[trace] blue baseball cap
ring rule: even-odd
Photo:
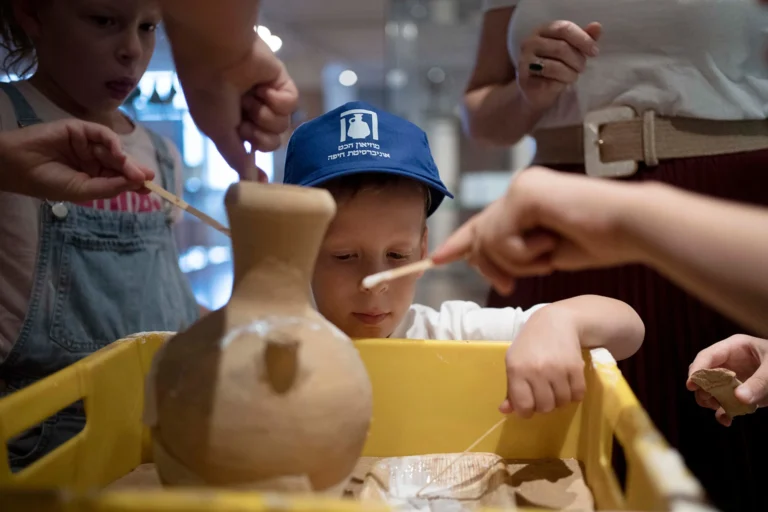
[[[299,126],[292,135],[287,148],[284,178],[284,183],[305,186],[317,186],[334,179],[355,174],[372,172],[398,175],[416,180],[429,188],[431,198],[428,216],[436,210],[446,196],[453,197],[441,180],[424,131],[411,122],[360,101],[346,103],[346,104]]]

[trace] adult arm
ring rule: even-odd
[[[517,175],[505,196],[463,226],[432,255],[436,263],[446,263],[466,256],[502,293],[510,293],[516,277],[547,274],[557,270],[575,270],[638,263],[653,267],[679,285],[729,316],[764,335],[768,333],[768,209],[743,205],[698,195],[658,183],[632,184],[563,174],[535,167]]]
[[[237,65],[249,55],[257,36],[253,28],[258,23],[260,0],[224,0],[220,2],[212,2],[208,0],[162,0],[164,25],[173,46],[175,56],[200,59],[201,64],[217,69],[227,70]]]
[[[768,336],[768,209],[748,206],[714,199],[658,184],[654,184],[631,192],[631,205],[624,215],[623,228],[635,247],[641,261],[656,269],[717,309],[763,334]]]
[[[471,138],[491,145],[510,145],[515,143],[532,130],[542,115],[543,111],[534,110],[522,95],[516,80],[516,71],[509,57],[507,47],[507,29],[514,10],[514,6],[489,10],[484,14],[481,34],[474,67],[463,98],[463,120],[465,130]]]
[[[515,143],[532,130],[541,118],[556,102],[565,89],[577,81],[580,73],[584,71],[587,58],[598,56],[597,42],[601,33],[601,25],[594,22],[582,27],[566,20],[555,20],[538,27],[521,42],[518,60],[521,69],[516,70],[511,62],[506,44],[508,27],[514,11],[514,6],[488,10],[485,14],[476,62],[464,98],[464,112],[465,128],[472,137],[490,144],[507,145]],[[531,70],[531,66],[538,67],[538,71]]]
[[[171,43],[176,69],[192,116],[200,130],[211,138],[226,161],[245,179],[263,179],[267,177],[253,175],[253,159],[246,154],[243,142],[249,142],[256,151],[273,151],[281,145],[281,135],[290,127],[290,116],[297,106],[298,92],[284,65],[253,30],[258,20],[259,4],[258,0],[224,0],[217,2],[206,0],[162,0],[164,23]]]

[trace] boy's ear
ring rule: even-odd
[[[428,229],[425,225],[422,236],[419,250],[420,250],[420,259],[422,260],[426,258],[428,253]],[[424,274],[424,270],[413,275],[420,279]]]
[[[18,24],[31,40],[40,36],[41,28],[37,11],[33,0],[13,0],[13,14],[15,19]]]

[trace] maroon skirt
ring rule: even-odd
[[[554,274],[550,276],[520,280],[513,295],[504,298],[492,291],[487,302],[490,307],[517,306],[527,308],[540,303],[556,301],[583,294],[597,294],[621,300],[633,306],[646,324],[645,344],[635,356],[619,363],[622,372],[655,424],[671,444],[680,451],[687,465],[699,480],[715,506],[724,511],[768,510],[768,463],[768,410],[762,409],[750,416],[737,418],[730,428],[723,427],[714,420],[714,412],[699,407],[685,385],[689,366],[699,351],[736,333],[750,333],[747,329],[736,324],[694,298],[651,269],[634,265],[610,269]],[[655,168],[642,168],[629,180],[634,181],[655,180],[703,194],[759,205],[768,206],[768,150],[729,155],[663,161]],[[582,173],[583,167],[564,167],[560,171]]]

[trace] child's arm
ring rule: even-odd
[[[553,303],[537,313],[544,311],[549,315],[554,315],[560,321],[572,323],[577,332],[581,348],[589,349],[602,347],[610,351],[616,360],[626,359],[636,353],[642,345],[645,334],[645,325],[634,309],[624,302],[606,297],[594,295],[583,295]]]
[[[587,295],[565,300],[548,305],[532,314],[506,353],[507,381],[507,397],[499,408],[502,413],[516,412],[523,417],[528,417],[535,412],[544,413],[582,399],[586,388],[582,348],[594,348],[603,347],[609,350],[616,359],[624,359],[635,353],[643,342],[645,326],[635,311],[623,302],[605,297]]]

